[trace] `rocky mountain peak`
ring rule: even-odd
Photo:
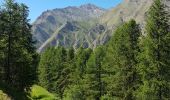
[[[89,3],[87,4],[81,5],[80,8],[90,10],[98,9],[102,9],[105,10],[102,8],[100,8],[93,4]]]
[[[51,37],[58,29],[59,28],[65,23],[71,27],[68,28],[72,30],[76,29],[75,28],[70,26],[73,24],[66,23],[69,21],[72,23],[74,22],[72,21],[82,22],[80,21],[85,21],[93,19],[96,19],[102,15],[106,10],[102,8],[96,6],[92,4],[86,4],[78,7],[76,6],[70,6],[63,8],[57,8],[52,10],[48,10],[42,13],[33,24],[32,30],[33,34],[33,36],[37,41],[37,45],[35,46],[39,47]],[[67,28],[63,28],[67,30],[68,26]]]

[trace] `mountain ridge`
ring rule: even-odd
[[[48,13],[44,13],[46,17],[39,20],[44,20],[45,22],[40,25],[36,26],[36,24],[32,25],[35,27],[43,26],[48,25],[45,27],[40,29],[49,30],[54,28],[53,32],[44,34],[41,30],[39,31],[38,35],[45,37],[45,38],[41,45],[38,46],[38,52],[40,52],[44,51],[47,47],[52,46],[63,46],[67,48],[68,47],[74,47],[75,49],[81,47],[88,48],[86,47],[94,48],[98,45],[105,44],[109,40],[113,33],[115,29],[123,23],[131,19],[135,19],[140,25],[142,29],[144,28],[145,24],[146,17],[146,13],[149,9],[153,2],[152,0],[124,0],[122,3],[115,7],[111,9],[107,10],[96,6],[92,4],[86,4],[78,7],[72,6],[67,7],[62,9],[60,8],[61,11],[66,13],[63,15],[61,14],[60,16],[56,15],[52,16]],[[78,10],[76,9],[83,9],[84,12],[89,12],[84,14],[86,14],[86,16],[80,14],[83,12],[77,12]],[[56,32],[56,31],[61,25],[65,24],[61,29]],[[167,5],[169,6],[170,2],[167,0],[165,0]],[[74,13],[75,16],[71,15],[73,17],[70,17],[70,12]],[[58,18],[58,22],[57,24],[55,23],[56,19],[54,17]],[[49,25],[46,21],[47,21],[51,22],[50,23]],[[71,27],[75,26],[74,27],[76,28],[69,28]],[[61,19],[61,15],[63,18],[65,19]],[[34,31],[33,33],[34,37],[35,35]],[[56,10],[59,11],[58,7]],[[54,13],[53,11],[49,13]],[[39,38],[39,36],[36,36],[37,37]],[[80,15],[82,16],[77,16]]]
[[[64,8],[57,8],[52,10],[48,10],[42,13],[33,24],[33,29],[32,27],[33,34],[33,38],[38,42],[36,46],[39,48],[48,38],[50,38],[57,28],[58,28],[68,21],[81,21],[95,19],[97,18],[105,12],[106,10],[102,8],[100,8],[94,5],[90,4],[86,4],[79,7],[71,6]]]

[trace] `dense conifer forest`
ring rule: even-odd
[[[170,100],[170,21],[170,12],[168,12],[161,0],[154,0],[154,2],[147,13],[147,17],[144,31],[143,33],[140,26],[136,21],[132,19],[122,24],[118,27],[109,41],[106,45],[97,46],[95,49],[81,47],[77,49],[60,47],[50,47],[39,55],[36,51],[35,44],[37,42],[32,39],[31,28],[28,18],[29,9],[26,5],[18,3],[12,0],[5,0],[5,4],[1,6],[0,13],[0,90],[7,94],[11,100]],[[37,95],[43,91],[45,95]],[[1,100],[1,91],[0,93],[0,100]],[[3,100],[9,100],[7,99],[2,99]]]

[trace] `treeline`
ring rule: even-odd
[[[5,0],[4,4],[0,7],[0,89],[6,88],[6,91],[10,91],[9,88],[13,88],[17,91],[23,91],[27,88],[31,86],[37,79],[37,67],[36,67],[38,63],[38,56],[36,52],[36,48],[34,46],[34,42],[32,39],[31,29],[31,25],[29,24],[28,15],[28,8],[26,5],[17,3],[12,0]]]
[[[55,94],[61,99],[66,100],[169,100],[170,98],[170,35],[169,12],[166,11],[165,6],[160,0],[155,0],[153,4],[147,14],[147,18],[145,30],[144,34],[142,34],[140,27],[134,20],[130,20],[119,27],[115,32],[110,40],[107,45],[98,47],[93,50],[80,48],[74,52],[74,48],[66,49],[62,47],[52,47],[45,51],[41,56],[41,57],[38,69],[38,73],[39,84],[44,87],[51,92]]]

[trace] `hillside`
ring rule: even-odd
[[[77,48],[81,46],[86,48],[88,47],[92,48],[97,46],[98,45],[106,43],[109,39],[115,29],[124,22],[125,22],[133,18],[134,19],[139,23],[142,28],[144,28],[146,15],[147,12],[152,3],[152,0],[124,0],[123,2],[116,7],[109,10],[107,10],[94,6],[96,5],[89,4],[83,5],[79,7],[69,7],[62,9],[58,9],[50,10],[45,12],[37,19],[33,25],[33,33],[34,37],[38,42],[37,44],[38,52],[42,52],[46,48],[50,46],[57,46],[72,47]],[[169,7],[169,2],[170,1],[166,0],[166,3]]]
[[[72,6],[61,9],[58,9],[48,10],[42,13],[33,24],[32,30],[33,32],[34,37],[37,41],[37,47],[39,47],[52,36],[55,36],[52,34],[56,33],[57,30],[66,23],[68,22],[77,21],[84,21],[93,20],[92,24],[94,22],[96,21],[94,19],[98,18],[101,15],[106,11],[105,9],[97,7],[97,6],[91,4],[87,4],[79,7],[74,7]],[[67,26],[69,27],[68,24]],[[85,25],[88,26],[90,25]]]

